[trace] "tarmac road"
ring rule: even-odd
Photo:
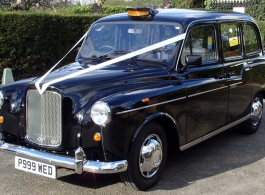
[[[158,183],[152,188],[146,192],[140,192],[126,187],[121,181],[118,174],[108,175],[95,175],[88,173],[80,175],[76,174],[72,171],[64,169],[58,169],[58,177],[56,180],[47,178],[18,170],[14,168],[14,157],[10,155],[0,152],[0,194],[37,195],[57,195],[62,194],[66,195],[79,194],[159,194],[163,195],[172,194],[194,194],[198,195],[229,194],[233,195],[240,194],[240,195],[255,194],[260,195],[265,193],[265,116],[257,133],[252,135],[244,135],[240,134],[239,129],[235,128],[222,133],[202,143],[182,152],[176,151],[174,155],[170,155],[168,159],[165,171]]]

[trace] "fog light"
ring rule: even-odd
[[[0,123],[1,125],[4,121],[4,117],[2,116],[0,116]]]
[[[94,137],[94,141],[100,142],[99,141],[101,140],[101,134],[99,133],[95,133]]]

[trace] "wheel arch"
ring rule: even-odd
[[[167,136],[169,149],[170,148],[173,147],[178,147],[179,149],[179,145],[180,133],[179,128],[177,123],[174,119],[173,117],[172,117],[168,114],[164,112],[160,112],[156,113],[147,117],[143,123],[138,127],[132,139],[132,143],[133,143],[139,132],[148,124],[154,122],[154,123],[158,123],[164,130]]]
[[[265,99],[265,90],[261,90],[263,91],[259,91],[255,94],[254,95],[253,97],[255,97],[255,95],[260,93],[263,99]]]

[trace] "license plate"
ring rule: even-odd
[[[34,173],[40,175],[51,178],[56,178],[56,167],[52,165],[47,164],[35,161],[23,158],[15,156],[15,168],[18,169],[28,172]]]

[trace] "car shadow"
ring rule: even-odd
[[[57,178],[59,180],[70,184],[93,189],[97,189],[111,185],[117,184],[117,183],[121,182],[121,180],[119,174],[97,174],[89,173],[85,172],[80,175],[71,170],[69,170],[70,174]]]
[[[203,179],[226,172],[230,170],[239,168],[253,163],[265,157],[265,146],[264,139],[265,135],[264,126],[264,121],[257,134],[247,135],[240,133],[239,127],[235,127],[224,132],[191,148],[181,152],[176,152],[168,157],[167,165],[163,174],[158,184],[148,191],[162,190],[160,189],[167,190],[179,189],[189,185],[199,180]]]

